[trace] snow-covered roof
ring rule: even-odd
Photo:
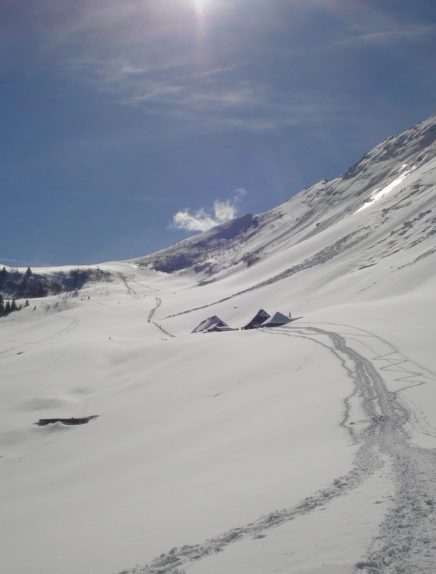
[[[260,309],[248,324],[243,327],[244,330],[253,329],[259,327],[263,322],[267,321],[270,317],[270,316],[264,309]]]
[[[206,332],[225,330],[230,330],[229,326],[217,316],[212,316],[201,322],[191,333]]]
[[[285,324],[290,322],[291,320],[289,317],[279,312],[276,312],[273,316],[264,322],[263,322],[261,326],[263,327],[268,326],[276,326]]]

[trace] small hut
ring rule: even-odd
[[[291,317],[286,316],[279,312],[276,312],[274,315],[267,320],[261,324],[261,327],[274,327],[284,325],[292,321]]]
[[[270,318],[270,316],[265,310],[261,309],[260,309],[250,322],[241,329],[246,330],[247,330],[259,328],[262,324]]]
[[[228,325],[217,316],[212,316],[205,320],[200,323],[191,333],[198,333],[203,332],[201,333],[216,332],[226,331],[233,330]]]

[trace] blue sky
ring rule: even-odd
[[[283,202],[294,193],[320,179],[340,175],[375,144],[435,113],[436,63],[436,3],[432,0],[158,0],[0,0],[0,130],[0,208],[3,215],[0,230],[0,262],[11,265],[88,263],[136,257],[178,241],[191,233],[239,214],[262,211]]]

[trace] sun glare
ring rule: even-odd
[[[212,0],[194,0],[195,5],[195,9],[198,17],[200,17],[204,15],[207,5]]]

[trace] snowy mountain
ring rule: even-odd
[[[436,333],[436,121],[436,116],[375,147],[343,176],[311,186],[282,205],[262,214],[248,215],[139,260],[101,264],[98,269],[110,273],[111,281],[89,281],[81,290],[34,299],[29,306],[0,319],[0,427],[0,569],[9,574],[134,574],[353,574],[428,574],[436,572],[436,359],[433,347]],[[247,324],[260,309],[300,318],[283,326],[192,334],[192,330],[213,315],[233,329]],[[62,273],[61,269],[43,269],[40,275]]]
[[[433,233],[436,214],[431,211],[434,201],[431,191],[434,180],[434,160],[436,152],[436,118],[433,117],[398,136],[390,138],[368,153],[343,176],[329,181],[324,180],[305,190],[277,208],[256,216],[248,215],[217,227],[206,233],[192,237],[174,246],[140,259],[138,263],[153,269],[169,272],[190,269],[204,276],[218,276],[223,270],[240,265],[249,266],[276,253],[300,245],[309,239],[332,229],[336,231],[338,246],[333,242],[326,246],[330,253],[336,257],[351,247],[359,246],[357,251],[366,264],[373,264],[398,249],[411,248],[427,240]],[[374,236],[384,247],[382,252],[374,246]],[[326,253],[319,252],[319,259],[325,260]],[[372,205],[370,219],[366,209]]]

